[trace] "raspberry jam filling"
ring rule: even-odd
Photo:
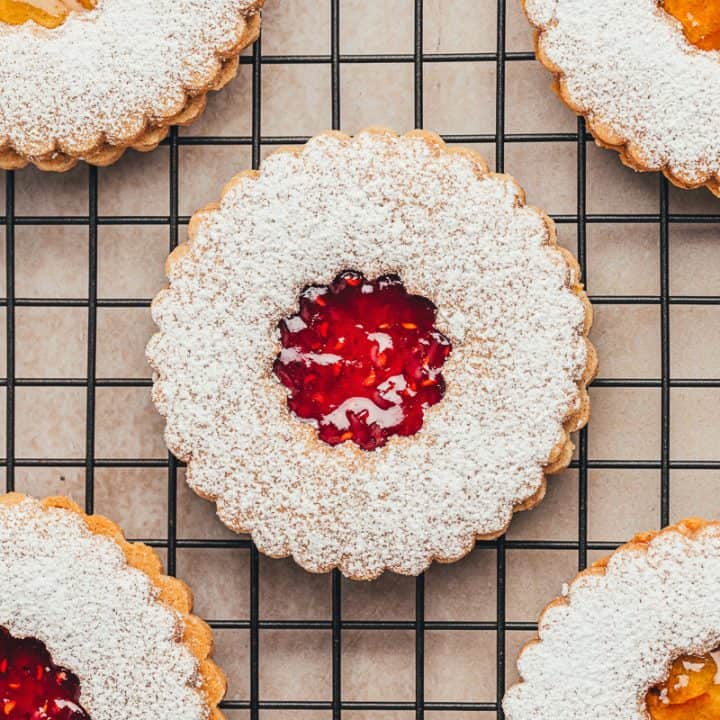
[[[95,6],[95,0],[0,0],[0,21],[10,25],[20,25],[30,21],[49,29],[55,28],[63,24],[71,11],[92,10]]]
[[[47,650],[42,642],[33,638],[16,639],[5,629],[0,627],[0,720],[89,720],[89,717],[79,704],[80,687],[78,678],[68,670],[54,665]]]
[[[720,50],[720,3],[715,0],[664,0],[663,6],[666,11],[682,23],[686,36],[691,43],[704,50]]]
[[[650,690],[647,696],[647,707],[651,720],[720,720],[720,679],[715,653],[702,656],[685,655],[677,659],[672,665],[668,680]]]
[[[384,446],[391,435],[411,436],[422,427],[424,409],[439,402],[446,389],[440,370],[451,352],[451,343],[434,327],[436,308],[427,298],[408,294],[399,277],[390,274],[369,282],[360,272],[348,271],[341,274],[328,286],[311,286],[300,296],[299,313],[279,322],[282,350],[274,362],[274,373],[289,391],[288,405],[295,415],[316,424],[320,438],[331,446],[350,440],[367,451]]]

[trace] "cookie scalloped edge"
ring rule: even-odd
[[[577,382],[578,400],[576,407],[569,407],[562,421],[561,437],[551,451],[544,465],[541,485],[532,495],[516,503],[506,524],[495,532],[475,535],[459,554],[451,556],[433,555],[427,558],[426,569],[434,562],[449,564],[460,560],[470,552],[477,541],[490,541],[502,536],[508,529],[514,513],[532,509],[543,500],[547,489],[547,476],[559,473],[570,465],[575,446],[569,435],[587,425],[590,414],[590,400],[587,387],[597,375],[598,365],[597,353],[588,336],[593,322],[593,310],[580,279],[580,267],[574,256],[566,249],[558,245],[555,223],[545,212],[535,207],[527,206],[542,219],[546,229],[546,244],[555,251],[566,267],[567,286],[581,301],[585,310],[582,334],[586,347],[586,364],[583,374]],[[518,207],[526,207],[524,191],[511,175],[491,172],[488,163],[479,152],[463,147],[449,147],[438,134],[423,130],[412,130],[400,136],[391,129],[380,126],[371,126],[360,131],[353,137],[331,129],[314,137],[329,136],[346,143],[353,142],[354,138],[364,134],[384,135],[394,139],[399,137],[419,139],[425,142],[434,152],[460,156],[470,160],[474,165],[477,179],[494,178],[511,186]],[[224,198],[236,185],[257,179],[263,170],[248,170],[236,174],[222,189],[220,201],[206,205],[191,216],[188,229],[188,240],[177,246],[166,259],[165,274],[171,278],[172,267],[189,253],[199,227],[220,209]],[[320,568],[304,568],[312,572],[321,573],[340,568],[346,576],[354,580],[374,580],[386,570],[405,575],[400,568],[391,565],[372,573],[348,574],[340,562]],[[193,455],[169,444],[170,451],[190,466]],[[280,147],[271,154],[282,153],[301,154],[305,146]],[[248,530],[221,517],[222,522],[236,533],[253,535]],[[205,499],[217,503],[219,496],[198,491],[192,484],[189,469],[188,482],[196,493]],[[289,550],[283,554],[264,553],[277,558],[290,556]],[[148,355],[149,362],[158,376],[163,376]],[[166,291],[161,290],[152,303],[160,301]],[[297,563],[305,567],[299,558],[293,557]]]
[[[542,642],[541,634],[544,616],[555,607],[569,605],[572,586],[589,576],[605,576],[608,565],[614,556],[624,553],[640,553],[647,554],[650,545],[657,537],[667,534],[679,534],[690,539],[711,526],[720,530],[720,521],[709,521],[696,517],[690,517],[668,526],[660,530],[641,532],[632,537],[628,542],[620,546],[609,555],[594,562],[584,570],[580,572],[567,585],[567,591],[564,595],[558,596],[546,605],[541,612],[538,619],[538,631],[533,639],[527,642],[521,649],[516,662],[519,663],[522,656],[528,649]],[[521,685],[525,682],[522,677],[510,687]]]
[[[182,642],[197,661],[200,684],[199,691],[204,698],[208,711],[208,720],[225,720],[225,716],[218,707],[227,690],[227,680],[225,674],[211,658],[214,644],[213,632],[207,623],[192,613],[193,597],[189,586],[181,580],[162,574],[162,562],[153,549],[143,543],[132,543],[127,541],[120,526],[104,516],[87,514],[72,500],[63,496],[53,496],[39,500],[43,510],[58,509],[76,514],[91,533],[114,541],[123,553],[129,566],[145,574],[158,591],[157,602],[167,607],[179,616],[183,626]],[[21,503],[30,497],[21,493],[11,492],[0,496],[0,506],[7,507]]]
[[[41,170],[53,172],[66,172],[82,161],[94,166],[105,167],[115,163],[129,148],[143,153],[153,151],[168,136],[171,126],[189,126],[205,111],[208,94],[221,89],[234,79],[238,71],[240,54],[259,37],[261,24],[261,8],[266,0],[256,0],[239,19],[237,37],[230,47],[216,53],[217,71],[206,79],[200,88],[185,89],[185,99],[182,105],[164,117],[152,118],[147,115],[142,119],[142,129],[133,137],[116,145],[103,137],[91,147],[77,151],[58,149],[63,143],[61,139],[56,138],[48,141],[53,144],[53,149],[41,155],[28,156],[18,151],[11,145],[4,146],[0,137],[0,169],[9,170],[22,169],[31,163]]]
[[[585,108],[574,99],[568,87],[564,71],[551,60],[543,49],[543,41],[548,29],[548,24],[538,24],[531,19],[526,8],[527,0],[521,0],[522,7],[529,22],[534,29],[534,51],[537,59],[553,76],[552,88],[555,93],[572,112],[584,118],[586,126],[598,146],[615,151],[619,154],[622,164],[638,172],[661,172],[674,185],[682,189],[689,190],[705,187],[716,196],[720,197],[720,174],[708,175],[703,181],[695,181],[671,170],[668,163],[659,167],[650,165],[645,162],[639,147],[628,138],[610,128],[607,124],[592,116],[592,111]],[[668,23],[674,22],[672,18],[668,16]]]

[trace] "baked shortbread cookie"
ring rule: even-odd
[[[717,601],[717,589],[720,582],[720,524],[691,518],[657,533],[642,533],[608,557],[581,573],[544,611],[539,622],[539,637],[524,648],[517,663],[522,680],[508,691],[503,703],[506,720],[586,720],[591,717],[606,720],[715,720],[720,717],[720,677],[714,651],[720,647],[720,607]]]
[[[81,160],[100,166],[112,164],[129,147],[142,151],[153,150],[167,134],[170,125],[188,125],[204,110],[208,92],[225,86],[237,73],[239,53],[259,35],[261,0],[99,0],[95,6],[94,0],[0,0],[0,168],[17,169],[31,162],[43,170],[65,171]]]
[[[639,171],[662,171],[673,184],[689,189],[705,185],[716,195],[720,194],[720,135],[716,130],[720,101],[720,3],[700,0],[609,0],[599,3],[582,0],[523,0],[528,17],[536,29],[536,53],[539,60],[555,75],[557,92],[571,109],[586,118],[588,127],[600,145],[617,150],[625,164]]]
[[[522,191],[509,176],[492,174],[481,156],[466,149],[448,149],[436,134],[418,131],[402,136],[372,128],[353,139],[334,132],[316,137],[304,147],[273,153],[258,172],[242,172],[225,187],[221,203],[201,209],[190,222],[190,238],[166,262],[170,285],[154,299],[152,310],[160,329],[146,351],[155,372],[154,401],[167,420],[166,439],[171,452],[188,463],[188,483],[199,495],[216,501],[220,519],[236,532],[249,532],[262,552],[279,557],[291,555],[306,569],[318,572],[337,567],[352,578],[373,578],[387,568],[406,574],[421,573],[433,559],[448,562],[464,556],[478,538],[494,538],[505,531],[514,511],[534,506],[545,493],[545,476],[567,466],[573,447],[568,434],[588,421],[587,383],[596,371],[595,354],[587,339],[591,313],[574,258],[556,245],[554,224],[543,212],[525,205]]]
[[[202,621],[191,614],[192,596],[184,582],[162,575],[161,561],[147,545],[127,543],[117,525],[101,516],[87,516],[67,498],[50,498],[40,501],[12,492],[0,497],[0,578],[4,590],[0,595],[0,716],[9,720],[130,720],[223,720],[217,705],[225,693],[226,678],[209,657],[212,647],[212,630]]]

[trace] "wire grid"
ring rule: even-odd
[[[146,539],[147,544],[167,549],[167,571],[175,575],[178,548],[236,548],[250,554],[249,575],[250,610],[248,619],[210,621],[213,628],[250,630],[249,698],[226,700],[220,707],[249,711],[250,720],[257,720],[262,710],[320,710],[339,720],[346,710],[409,711],[421,720],[427,711],[495,712],[499,720],[504,717],[500,703],[505,690],[506,634],[511,631],[535,631],[536,623],[506,621],[506,549],[568,550],[577,552],[578,569],[586,567],[588,550],[614,550],[616,543],[587,541],[588,469],[654,469],[660,471],[660,524],[669,524],[670,469],[719,469],[720,461],[670,461],[670,387],[720,388],[720,380],[670,378],[670,305],[720,305],[720,296],[671,296],[669,290],[669,230],[672,223],[720,223],[720,215],[670,214],[667,181],[659,177],[658,212],[649,214],[588,214],[586,210],[586,143],[591,139],[581,118],[574,133],[506,134],[505,129],[505,79],[507,62],[533,60],[532,52],[506,52],[506,0],[497,0],[497,38],[496,53],[425,53],[423,47],[423,0],[414,0],[414,54],[341,55],[340,41],[341,0],[329,0],[331,13],[331,55],[262,55],[261,40],[256,41],[251,56],[244,56],[240,62],[252,65],[252,133],[250,137],[180,136],[174,127],[164,144],[169,146],[169,216],[99,216],[98,211],[98,170],[89,168],[87,216],[16,216],[14,172],[6,172],[5,214],[0,219],[6,230],[6,298],[0,302],[6,307],[7,377],[0,382],[6,389],[6,451],[0,465],[5,467],[7,491],[14,490],[17,467],[82,467],[85,471],[85,510],[93,513],[95,468],[167,468],[167,539]],[[178,160],[180,145],[251,146],[253,168],[259,166],[261,146],[304,143],[307,137],[270,137],[261,135],[261,89],[263,64],[323,64],[331,66],[332,128],[341,128],[340,68],[343,63],[413,63],[415,127],[423,127],[423,64],[457,62],[495,63],[496,73],[496,103],[495,134],[446,135],[449,143],[495,143],[496,170],[503,173],[505,143],[574,143],[577,154],[577,203],[575,215],[554,215],[555,222],[577,226],[577,256],[586,279],[586,231],[589,223],[649,223],[659,225],[660,295],[590,296],[594,304],[659,305],[661,328],[661,378],[599,380],[596,387],[661,389],[661,444],[659,460],[588,460],[588,430],[580,431],[578,457],[570,466],[579,470],[578,540],[500,540],[477,543],[477,550],[496,549],[497,608],[494,622],[425,621],[425,576],[415,579],[415,620],[403,621],[344,621],[341,612],[341,577],[336,570],[332,578],[332,619],[295,621],[261,620],[259,610],[259,553],[249,539],[199,540],[177,537],[177,472],[181,464],[174,458],[113,460],[95,457],[95,390],[101,387],[150,387],[151,380],[99,379],[96,372],[97,310],[104,307],[147,308],[150,299],[98,299],[98,226],[103,225],[166,225],[170,251],[177,245],[179,227],[188,223],[189,217],[179,215]],[[22,298],[15,295],[15,227],[23,225],[74,225],[88,228],[87,300]],[[413,702],[350,702],[343,699],[341,688],[343,631],[350,629],[415,631],[415,697]],[[15,311],[16,307],[87,307],[87,377],[56,379],[15,377]],[[332,630],[332,697],[311,702],[261,699],[259,664],[260,629]],[[496,631],[496,696],[494,702],[429,702],[425,700],[425,634],[434,630]],[[84,459],[18,458],[15,452],[15,389],[26,386],[87,388]]]

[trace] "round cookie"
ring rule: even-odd
[[[387,569],[409,574],[421,573],[433,559],[448,563],[465,555],[478,539],[502,535],[514,511],[534,506],[545,494],[545,476],[568,465],[573,447],[568,434],[587,422],[589,407],[586,386],[596,370],[595,352],[587,340],[591,314],[574,259],[556,245],[554,225],[544,213],[525,205],[522,191],[509,176],[492,174],[480,156],[465,149],[450,149],[434,134],[417,131],[401,137],[376,128],[350,138],[334,132],[318,136],[303,147],[272,154],[258,172],[242,172],[225,189],[221,203],[199,211],[190,222],[190,242],[179,247],[167,261],[170,284],[153,301],[153,316],[160,329],[146,351],[155,372],[154,401],[167,420],[166,440],[172,452],[188,463],[187,483],[200,495],[216,501],[220,519],[236,532],[250,532],[261,551],[276,557],[291,555],[305,568],[318,573],[338,566],[349,577],[370,579]],[[410,419],[416,386],[432,387],[438,392]],[[368,378],[347,391],[345,405],[335,391],[350,384],[357,368],[367,368]],[[387,379],[382,373],[404,351],[409,359]],[[351,345],[361,358],[325,346],[330,340]],[[299,379],[310,384],[311,393],[287,391]],[[386,303],[376,295],[387,286],[396,294]]]
[[[153,150],[168,133],[170,125],[188,125],[204,110],[208,92],[222,88],[236,75],[240,52],[258,37],[261,0],[101,0],[89,11],[71,11],[57,27],[44,27],[31,20],[15,26],[0,20],[0,168],[12,170],[32,163],[44,170],[65,171],[81,160],[103,167],[117,160],[128,147],[143,151]]]
[[[691,518],[656,533],[638,534],[633,540],[577,576],[541,615],[537,638],[524,647],[517,664],[522,680],[508,691],[503,702],[506,720],[584,720],[590,717],[608,720],[680,720],[716,717],[702,712],[703,697],[683,708],[684,697],[662,696],[674,661],[688,662],[687,671],[699,673],[713,662],[702,657],[720,647],[720,611],[716,600],[720,571],[720,524]],[[672,669],[681,686],[689,690],[695,678]],[[698,696],[713,684],[712,674]],[[720,692],[716,692],[714,702],[720,701]]]
[[[600,145],[617,150],[625,164],[639,171],[662,171],[674,184],[687,189],[704,186],[720,195],[720,137],[715,130],[720,104],[720,40],[720,12],[697,12],[699,6],[714,7],[715,3],[703,3],[696,0],[649,0],[606,0],[599,4],[581,0],[524,0],[525,11],[536,30],[536,51],[538,59],[553,73],[558,94],[572,110],[586,118],[588,127]]]
[[[12,493],[0,497],[0,574],[5,590],[0,596],[0,682],[4,716],[30,712],[56,720],[155,720],[170,717],[180,720],[223,720],[217,705],[225,693],[226,677],[209,658],[212,648],[212,631],[203,621],[191,614],[192,596],[184,582],[163,575],[158,555],[145,545],[128,543],[116,525],[102,516],[87,516],[67,498],[50,498],[40,501]]]

